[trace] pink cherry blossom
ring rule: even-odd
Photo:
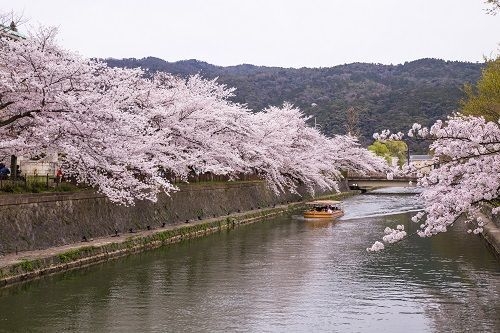
[[[413,217],[412,221],[421,225],[417,233],[422,237],[429,237],[442,232],[446,232],[454,223],[463,222],[474,226],[469,232],[475,234],[483,232],[484,222],[480,216],[480,209],[486,209],[485,203],[500,196],[500,122],[487,122],[483,117],[464,116],[458,115],[449,118],[445,121],[437,121],[430,129],[415,123],[409,133],[414,137],[431,141],[430,149],[433,154],[434,168],[427,174],[419,174],[418,186],[424,188],[421,197],[425,209]],[[390,131],[385,131],[375,137],[390,137]],[[498,207],[491,210],[491,214],[496,214],[500,211]],[[412,172],[419,171],[407,169]]]
[[[206,80],[197,75],[184,79],[163,72],[147,76],[142,69],[111,68],[99,61],[84,58],[57,46],[55,29],[42,28],[25,39],[15,40],[4,36],[0,38],[0,153],[30,156],[57,151],[61,160],[63,172],[80,183],[92,186],[116,203],[133,204],[135,200],[156,200],[158,193],[171,193],[179,189],[168,180],[174,177],[187,181],[189,174],[211,173],[237,179],[240,174],[253,173],[266,180],[269,187],[278,193],[287,191],[296,192],[301,185],[312,194],[318,189],[336,191],[344,170],[365,173],[386,170],[384,162],[360,146],[355,138],[348,136],[327,137],[306,123],[308,118],[297,108],[287,103],[280,107],[270,107],[260,112],[252,112],[244,106],[230,101],[234,90],[211,80]]]

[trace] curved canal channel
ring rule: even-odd
[[[246,226],[127,257],[81,270],[61,274],[0,290],[0,332],[235,332],[320,332],[500,332],[500,263],[479,237],[467,234],[459,228],[430,239],[412,237],[379,253],[369,254],[365,249],[381,237],[385,227],[401,224],[414,228],[409,218],[419,207],[415,196],[396,194],[354,196],[344,201],[345,216],[336,222],[312,223],[288,216]]]

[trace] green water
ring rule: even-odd
[[[344,206],[346,213],[344,219],[331,223],[311,223],[292,217],[283,217],[128,257],[82,270],[53,276],[0,291],[0,332],[468,332],[500,332],[500,264],[479,237],[467,234],[458,226],[451,232],[429,239],[411,238],[378,254],[369,254],[364,250],[382,235],[384,227],[403,224],[413,227],[409,220],[418,204],[414,197],[397,195],[364,195],[345,200]]]

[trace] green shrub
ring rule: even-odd
[[[64,263],[75,261],[85,256],[85,255],[92,254],[95,249],[96,248],[92,246],[88,246],[86,247],[78,248],[67,251],[58,255],[60,261]]]
[[[70,183],[63,182],[59,184],[58,184],[56,188],[55,189],[56,191],[67,192],[74,191],[78,189],[76,186]]]
[[[40,260],[36,260],[22,259],[21,263],[19,265],[23,271],[28,272],[30,272],[40,267],[41,265],[41,264]]]
[[[0,188],[0,191],[8,193],[21,193],[25,192],[25,189],[23,185],[16,183],[11,183],[5,185]]]
[[[64,182],[59,184],[55,184],[55,186],[49,182],[49,188],[47,185],[46,178],[36,178],[30,177],[26,182],[22,181],[6,181],[0,188],[0,192],[9,193],[32,193],[55,192],[71,192],[76,191],[84,188],[80,188],[73,184]]]

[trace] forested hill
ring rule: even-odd
[[[465,83],[475,83],[480,75],[482,64],[444,61],[435,59],[423,59],[399,65],[389,65],[356,63],[327,68],[285,68],[244,65],[222,67],[195,60],[168,62],[157,58],[149,57],[141,59],[107,59],[108,65],[122,67],[141,67],[151,72],[163,71],[183,76],[200,73],[205,78],[219,78],[218,82],[237,88],[234,101],[245,103],[253,110],[260,110],[270,105],[280,105],[285,101],[291,102],[302,109],[306,114],[315,116],[323,132],[328,135],[345,133],[345,121],[348,108],[355,107],[359,112],[359,125],[362,143],[370,144],[373,132],[388,128],[394,131],[405,131],[415,122],[428,125],[438,119],[442,119],[456,110],[463,95],[462,88]],[[413,150],[424,152],[424,148],[415,146]]]

